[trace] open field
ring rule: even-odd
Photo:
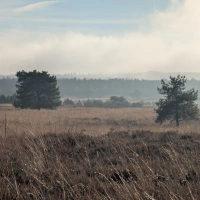
[[[154,123],[155,114],[152,108],[110,109],[88,108],[62,108],[55,110],[46,110],[36,111],[30,110],[0,109],[0,199],[56,199],[85,200],[92,199],[97,200],[104,199],[115,200],[144,199],[148,200],[155,199],[163,200],[174,199],[190,199],[195,200],[200,198],[200,161],[199,157],[200,153],[200,137],[199,122],[185,123],[181,125],[179,129],[169,124],[160,126]]]
[[[138,130],[149,130],[153,132],[180,131],[178,132],[183,133],[200,132],[200,127],[198,121],[186,123],[188,122],[184,122],[178,129],[170,124],[166,124],[161,126],[153,122],[156,116],[153,108],[121,108],[117,109],[99,108],[78,108],[62,107],[57,110],[43,110],[39,111],[35,110],[23,110],[13,109],[9,106],[0,110],[0,134],[4,136],[5,130],[5,111],[6,113],[6,127],[7,135],[12,134],[24,134],[37,135],[49,133],[84,133],[88,135],[95,136],[104,135],[111,131],[126,131],[130,132]]]

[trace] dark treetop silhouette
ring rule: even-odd
[[[17,107],[24,109],[27,108],[36,109],[40,110],[41,108],[50,109],[54,109],[61,105],[59,88],[57,86],[57,81],[55,76],[51,76],[46,72],[45,71],[39,72],[35,70],[33,71],[28,72],[22,71],[20,71],[16,73],[17,78],[18,78],[16,86],[17,90],[16,91],[16,99],[14,102],[14,106]]]
[[[198,113],[198,105],[193,102],[198,99],[198,91],[195,91],[194,88],[187,91],[185,91],[185,84],[187,80],[185,76],[181,76],[179,75],[176,77],[170,77],[170,79],[167,83],[163,80],[161,80],[161,88],[158,88],[158,92],[166,97],[163,99],[161,99],[155,104],[159,107],[155,110],[158,115],[156,119],[156,122],[162,124],[165,120],[169,120],[176,123],[176,126],[179,126],[180,122],[184,120],[194,120],[198,119],[199,114]]]

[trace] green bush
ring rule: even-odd
[[[121,97],[115,96],[111,96],[108,101],[103,102],[102,100],[98,99],[88,99],[83,101],[79,100],[76,102],[73,101],[68,98],[64,100],[63,105],[66,105],[80,107],[84,106],[85,107],[91,107],[108,108],[119,108],[136,107],[144,107],[144,103],[145,104],[143,101],[131,103],[127,101],[124,97],[120,96]]]
[[[0,98],[0,104],[12,104],[14,102],[16,95],[14,94],[10,96],[1,95]]]
[[[101,100],[89,100],[89,99],[85,101],[84,104],[85,107],[104,107],[104,102]]]
[[[142,101],[138,102],[135,102],[131,104],[131,107],[144,107],[144,102]]]
[[[124,97],[120,96],[121,97],[115,96],[111,96],[109,100],[105,102],[105,107],[117,108],[122,107],[131,107],[131,105]]]
[[[63,105],[67,105],[74,106],[75,105],[74,101],[69,99],[70,98],[68,98],[64,100]]]

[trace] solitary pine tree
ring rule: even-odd
[[[181,76],[179,75],[176,77],[170,77],[170,81],[166,83],[163,79],[161,82],[162,87],[157,89],[159,93],[165,96],[165,98],[159,100],[156,104],[158,108],[156,109],[155,110],[158,115],[155,121],[156,122],[162,124],[165,120],[169,120],[176,123],[176,126],[179,126],[180,122],[184,120],[194,120],[198,119],[199,114],[198,113],[198,106],[194,102],[198,97],[198,91],[195,91],[194,88],[187,91],[185,91],[185,84],[187,80],[185,76]]]
[[[56,108],[60,105],[61,105],[59,88],[57,86],[57,81],[55,76],[51,76],[46,72],[45,71],[39,72],[35,70],[30,72],[20,71],[16,73],[18,80],[16,85],[17,89],[16,94],[16,99],[14,102],[14,106],[17,107],[24,109],[27,108],[36,109],[40,110],[41,108],[52,109]]]

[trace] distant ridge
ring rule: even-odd
[[[77,78],[82,79],[84,78],[89,79],[93,78],[94,79],[104,79],[123,78],[128,79],[151,80],[156,80],[165,79],[169,79],[170,76],[177,76],[178,74],[183,75],[185,75],[188,80],[194,79],[199,80],[200,80],[200,73],[192,72],[164,72],[152,71],[148,71],[150,72],[133,73],[115,74],[78,74],[72,73],[60,75],[61,74],[56,74],[57,78]]]
[[[178,74],[183,75],[185,75],[188,80],[194,79],[199,80],[200,80],[200,73],[192,72],[167,72],[151,71],[147,71],[149,72],[132,73],[114,74],[78,74],[74,73],[60,74],[54,74],[58,79],[73,78],[82,79],[86,78],[87,79],[112,79],[116,78],[129,79],[150,80],[156,80],[165,79],[169,79],[170,76],[177,76]],[[15,75],[0,75],[0,79],[7,78],[15,78]]]

